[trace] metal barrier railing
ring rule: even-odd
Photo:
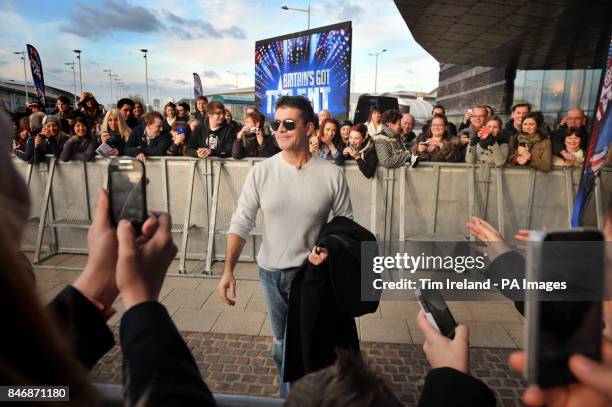
[[[369,228],[381,240],[467,240],[465,224],[473,214],[491,222],[509,240],[519,228],[568,228],[580,175],[580,169],[556,168],[548,173],[514,167],[501,168],[444,163],[420,163],[417,168],[404,167],[393,169],[379,167],[375,177],[368,179],[363,176],[354,162],[347,162],[343,168],[349,186],[355,221]],[[201,260],[204,266],[192,272],[212,273],[212,263],[224,259],[225,238],[232,214],[249,170],[262,159],[227,160],[180,157],[152,157],[146,161],[148,209],[168,211],[173,219],[172,232],[178,247],[179,273],[186,273],[185,260]],[[34,262],[39,263],[51,256],[61,253],[87,253],[86,236],[95,203],[95,189],[107,184],[107,161],[98,157],[94,162],[60,162],[49,156],[46,161],[34,166],[14,158],[13,163],[24,173],[32,198],[32,218],[25,234],[23,249],[34,250]],[[587,223],[603,227],[604,191],[612,191],[612,170],[605,168],[596,186],[593,202],[588,208]],[[254,261],[262,236],[261,213],[241,256],[240,261]]]

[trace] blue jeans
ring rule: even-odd
[[[263,290],[268,312],[269,319],[273,335],[272,352],[272,357],[276,364],[279,374],[281,380],[280,393],[281,398],[286,397],[289,389],[288,383],[283,382],[284,345],[289,303],[289,297],[291,284],[299,268],[293,268],[276,271],[270,271],[260,267],[259,270],[260,279]]]

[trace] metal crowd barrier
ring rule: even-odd
[[[521,228],[568,228],[581,169],[557,168],[548,173],[513,167],[500,168],[444,163],[421,163],[415,168],[403,167],[395,169],[378,168],[376,177],[368,179],[363,176],[355,163],[350,161],[343,167],[349,186],[355,220],[368,228],[381,240],[389,241],[424,240],[468,240],[465,224],[473,214],[488,220],[509,240]],[[227,232],[232,214],[249,170],[262,159],[225,160],[178,157],[149,158],[146,164],[148,209],[168,211],[173,218],[172,232],[178,248],[179,273],[186,273],[185,260],[200,260],[204,266],[192,273],[211,274],[213,262],[223,260]],[[62,253],[87,253],[86,235],[95,205],[95,190],[107,184],[107,162],[101,157],[92,162],[60,162],[49,156],[45,162],[33,166],[13,157],[14,163],[26,178],[32,199],[31,218],[24,235],[23,249],[34,250],[34,262],[39,263],[51,256]],[[612,191],[612,169],[604,169],[595,189],[592,201],[587,210],[587,224],[603,227],[604,191]],[[262,236],[261,213],[258,213],[256,225],[239,261],[254,261]]]

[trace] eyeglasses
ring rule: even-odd
[[[284,128],[290,131],[294,130],[296,126],[296,124],[305,124],[305,122],[296,122],[295,120],[291,119],[285,119],[281,121],[280,120],[276,120],[272,122],[271,126],[274,131],[277,131],[280,127],[281,123],[283,124]]]

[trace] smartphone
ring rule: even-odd
[[[176,130],[178,135],[184,135],[185,133],[185,127],[181,126],[178,126]]]
[[[521,142],[517,144],[519,145],[517,146],[522,147],[527,147],[527,143]]]
[[[429,322],[443,335],[448,338],[453,339],[455,335],[455,329],[457,324],[440,292],[435,289],[430,289],[426,290],[416,289],[415,294],[420,306]]]
[[[137,235],[141,235],[141,229],[143,224],[147,218],[145,166],[141,161],[131,158],[123,157],[119,158],[115,157],[110,160],[108,170],[108,188],[110,204],[110,216],[112,224],[116,226],[120,220],[124,219],[130,221]]]
[[[595,360],[601,360],[602,314],[602,297],[595,293],[591,295],[591,300],[577,301],[546,300],[546,292],[539,290],[526,290],[526,349],[527,361],[524,375],[529,382],[536,383],[542,388],[548,388],[566,385],[577,381],[567,366],[570,355],[578,353]],[[602,234],[598,230],[582,229],[576,229],[567,231],[540,231],[531,234],[527,253],[526,282],[568,281],[574,293],[580,286],[588,288],[597,287],[601,290],[604,285],[604,247]]]

